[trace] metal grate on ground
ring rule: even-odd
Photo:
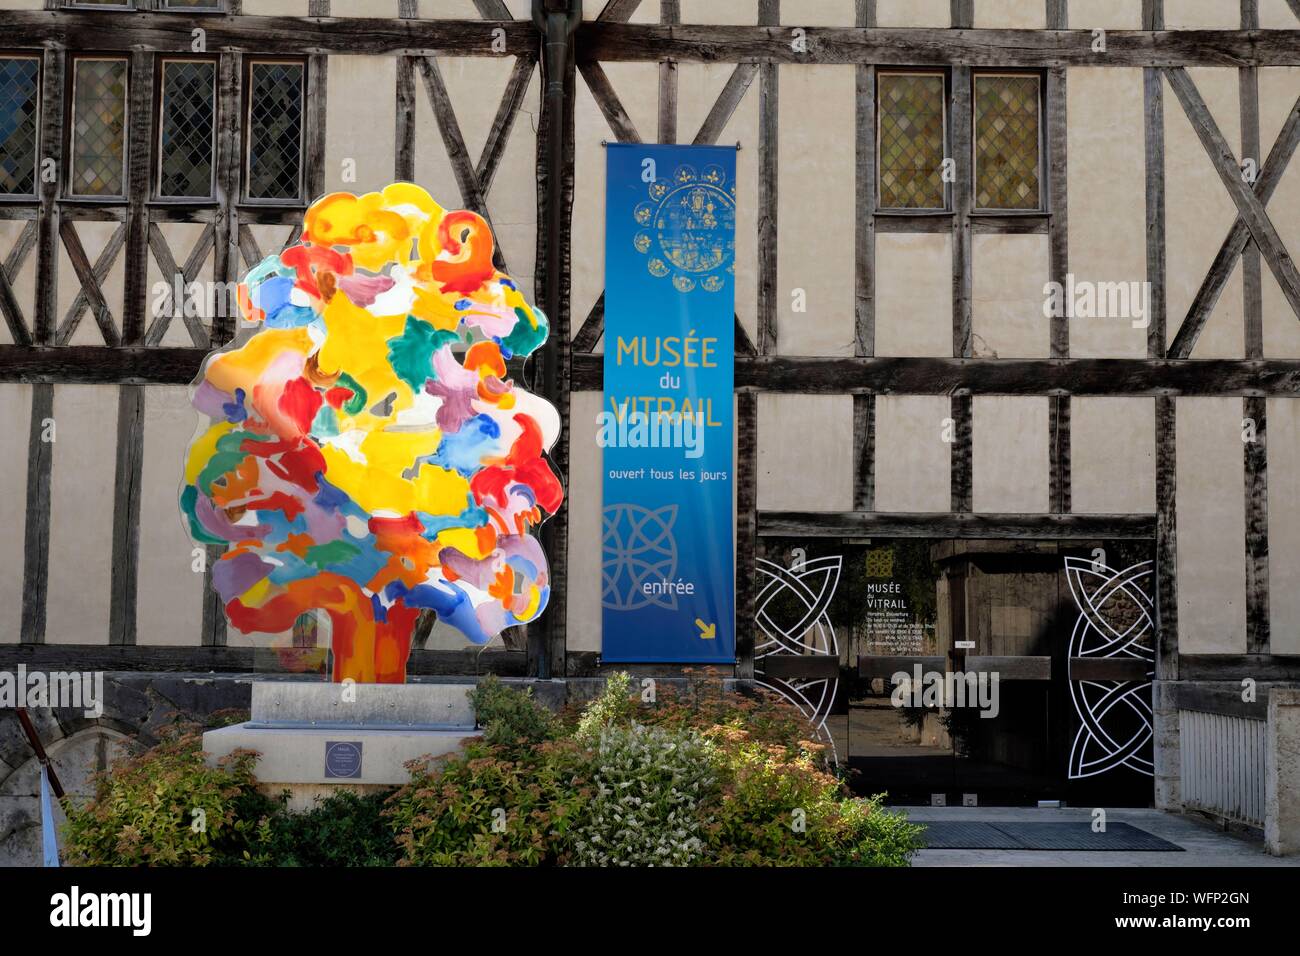
[[[1126,823],[1110,823],[1104,832],[1094,832],[1088,822],[938,822],[924,823],[925,829],[920,838],[926,849],[1074,850],[1079,851],[1133,851],[1182,852],[1181,847]]]

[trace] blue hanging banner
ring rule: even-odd
[[[612,144],[607,147],[604,360],[604,393],[597,440],[603,449],[602,660],[612,662],[734,663],[735,657],[733,517],[733,399],[736,152],[734,147]]]

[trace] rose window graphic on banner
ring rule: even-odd
[[[655,179],[648,187],[649,200],[638,204],[633,211],[637,225],[643,228],[632,239],[636,250],[648,256],[646,267],[650,274],[659,278],[669,277],[678,292],[688,292],[697,287],[709,292],[718,292],[726,285],[722,273],[734,274],[735,181],[729,181],[721,165],[709,164],[699,173],[692,165],[684,164],[677,167],[671,179]]]

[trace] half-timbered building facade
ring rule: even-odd
[[[1298,0],[587,0],[562,62],[547,64],[543,25],[525,0],[0,0],[0,666],[229,674],[313,667],[323,637],[306,617],[288,635],[247,637],[227,627],[209,573],[176,515],[183,451],[197,424],[186,391],[206,354],[238,334],[230,282],[297,237],[305,204],[329,190],[365,191],[405,178],[492,223],[499,262],[553,319],[548,356],[515,370],[560,408],[566,429],[552,457],[568,491],[564,509],[546,526],[555,584],[544,622],[480,652],[425,627],[411,673],[580,679],[601,674],[601,474],[595,422],[602,403],[604,141],[738,144],[735,400],[737,659],[733,675],[796,696],[845,759],[905,776],[861,706],[899,666],[999,670],[1016,689],[1017,725],[989,744],[1000,762],[1082,779],[1096,762],[1145,778],[1133,801],[1195,806],[1262,827],[1269,688],[1300,682],[1300,276],[1292,253],[1300,244],[1300,10]],[[888,649],[863,641],[853,584],[885,557],[899,567],[918,541],[936,578],[920,639]],[[1135,602],[1123,626],[1093,606],[1105,653],[1073,643],[1068,567],[1084,561]],[[154,703],[137,679],[105,723],[48,724],[58,737],[139,731]],[[1217,806],[1197,789],[1214,773],[1245,790],[1239,805]],[[909,744],[951,746],[959,731],[918,721]],[[780,590],[811,594],[789,627],[777,620]],[[1107,722],[1123,709],[1134,729],[1116,737]],[[0,750],[0,776],[28,758]],[[958,775],[947,791],[981,790]]]

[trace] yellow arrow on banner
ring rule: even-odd
[[[695,619],[695,624],[700,630],[700,637],[705,640],[714,639],[716,636],[716,624],[712,623],[706,624],[702,619]]]

